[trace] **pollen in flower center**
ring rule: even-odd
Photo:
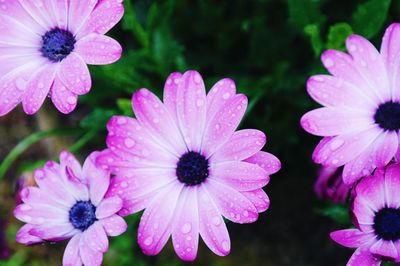
[[[42,37],[42,46],[41,51],[43,56],[47,58],[53,62],[60,62],[66,57],[74,50],[74,46],[76,42],[76,40],[72,33],[67,30],[62,29],[58,28],[55,28],[47,32]]]
[[[209,165],[208,160],[204,156],[199,153],[191,151],[192,152],[188,152],[181,156],[177,165],[176,172],[179,181],[186,185],[191,186],[197,185],[201,183],[208,177],[209,173],[208,169]]]
[[[382,239],[394,241],[400,239],[400,209],[385,207],[379,211],[375,214],[374,223],[373,227],[377,236]]]
[[[70,209],[69,214],[69,220],[74,227],[75,228],[84,231],[88,228],[97,220],[96,217],[95,213],[96,211],[96,207],[89,201],[79,201]]]
[[[394,102],[390,101],[380,105],[377,110],[374,117],[375,121],[382,129],[392,131],[398,131],[400,128],[400,103],[398,102]]]

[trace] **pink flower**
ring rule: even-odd
[[[344,246],[357,249],[351,258],[347,265],[379,265],[382,258],[386,258],[400,262],[400,200],[399,196],[400,190],[400,164],[391,164],[385,169],[380,169],[376,170],[373,176],[368,176],[362,179],[355,189],[355,197],[352,206],[352,210],[354,217],[354,224],[358,227],[355,229],[349,229],[336,231],[331,233],[331,238],[338,243]]]
[[[0,116],[7,114],[21,102],[26,113],[31,115],[38,111],[45,99],[49,95],[57,109],[63,113],[69,113],[75,109],[78,95],[87,94],[91,87],[91,77],[86,64],[100,65],[113,63],[120,58],[122,49],[118,42],[104,35],[108,31],[121,19],[124,11],[122,0],[60,1],[56,0],[26,1],[9,0],[1,2],[0,19]]]
[[[50,161],[42,168],[35,170],[35,180],[39,187],[27,187],[20,192],[23,203],[19,205],[13,210],[16,218],[26,223],[17,233],[17,242],[28,245],[49,241],[59,241],[71,238],[66,248],[63,259],[63,265],[101,265],[103,255],[108,249],[108,236],[118,236],[127,230],[127,223],[116,213],[122,208],[122,201],[118,196],[104,197],[110,182],[110,175],[108,171],[95,167],[95,160],[98,154],[97,152],[92,153],[81,167],[72,154],[64,151],[60,155],[60,164]]]
[[[335,203],[345,203],[349,196],[351,188],[352,187],[342,182],[342,177],[343,167],[338,168],[332,167],[321,167],[318,174],[317,180],[315,184],[314,189],[318,197],[321,199],[325,198],[330,200]]]
[[[108,124],[107,150],[98,157],[98,162],[109,168],[116,177],[112,179],[108,195],[120,195],[124,201],[123,209],[119,213],[125,216],[145,209],[138,229],[138,243],[146,255],[155,255],[159,253],[171,235],[175,251],[181,259],[190,261],[196,258],[198,246],[199,234],[210,249],[218,255],[224,256],[230,253],[230,238],[222,216],[236,223],[250,223],[257,220],[259,212],[265,211],[269,206],[269,200],[262,188],[269,182],[269,176],[280,169],[280,161],[270,153],[260,151],[266,142],[265,133],[252,129],[236,130],[245,112],[247,105],[247,97],[242,94],[237,94],[234,82],[230,79],[224,79],[215,84],[207,95],[202,77],[194,70],[183,73],[172,73],[167,80],[164,89],[164,102],[160,101],[156,96],[146,89],[141,89],[133,95],[132,104],[137,119],[121,116],[112,118]]]
[[[400,24],[392,24],[386,31],[382,44],[380,53],[367,39],[357,35],[352,35],[347,39],[346,44],[349,54],[338,51],[328,50],[322,54],[322,61],[324,65],[332,75],[319,75],[313,76],[308,80],[307,89],[310,96],[324,107],[309,112],[302,117],[301,124],[306,131],[315,135],[324,137],[316,148],[313,155],[314,161],[325,166],[335,167],[344,166],[343,179],[346,184],[352,184],[361,177],[369,174],[377,167],[383,167],[391,161],[397,152],[399,144],[400,114],[400,80],[397,74],[400,64],[400,60],[397,60],[400,46]]]

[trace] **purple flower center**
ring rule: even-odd
[[[74,50],[74,46],[76,42],[76,40],[72,33],[67,30],[61,29],[57,27],[47,32],[42,38],[43,41],[41,51],[43,56],[47,58],[53,62],[60,62],[66,57]]]
[[[197,185],[201,183],[208,177],[209,173],[208,169],[209,165],[208,160],[204,156],[199,153],[191,151],[192,152],[188,152],[181,156],[177,165],[176,173],[179,181],[183,183],[188,186],[192,186]]]
[[[394,241],[400,239],[400,209],[385,207],[376,213],[374,219],[374,223],[373,227],[377,236],[382,239],[390,241]]]
[[[375,114],[374,119],[375,121],[382,129],[392,131],[398,131],[400,128],[400,103],[391,101],[382,104],[379,106]]]
[[[79,230],[84,231],[92,225],[97,219],[95,213],[96,211],[96,207],[89,201],[79,201],[70,209],[69,214],[69,220],[74,227]]]

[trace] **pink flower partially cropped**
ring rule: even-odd
[[[133,95],[132,104],[137,119],[121,116],[113,117],[108,124],[107,149],[98,158],[98,162],[117,176],[112,179],[108,196],[118,195],[124,199],[123,209],[119,213],[125,216],[145,209],[138,229],[138,242],[144,253],[148,255],[158,254],[164,246],[171,235],[174,248],[180,259],[190,261],[196,258],[200,235],[208,247],[217,255],[224,256],[230,252],[231,245],[229,235],[223,217],[237,223],[250,223],[257,220],[259,212],[265,211],[269,206],[269,199],[262,188],[269,182],[269,175],[280,170],[280,162],[274,155],[260,151],[266,142],[265,133],[252,129],[236,130],[245,112],[247,105],[246,95],[236,93],[235,83],[229,79],[223,79],[215,84],[207,95],[202,77],[195,70],[184,73],[172,73],[167,80],[164,89],[164,102],[160,101],[155,95],[146,89],[141,89]]]
[[[98,152],[91,153],[82,167],[71,154],[65,151],[60,154],[60,164],[50,161],[43,167],[35,171],[35,180],[39,187],[27,187],[22,190],[21,197],[23,204],[18,205],[13,212],[16,218],[26,223],[17,233],[17,242],[28,245],[49,241],[53,242],[70,239],[65,251],[63,259],[63,266],[80,265],[101,265],[103,255],[108,249],[108,236],[118,236],[127,230],[127,224],[117,213],[122,207],[122,201],[118,196],[104,197],[110,183],[110,173],[104,169],[96,167],[95,162]]]
[[[336,168],[334,167],[321,167],[318,173],[317,181],[316,181],[314,186],[314,190],[319,198],[322,199],[326,198],[330,200],[335,203],[345,203],[349,196],[351,188],[352,187],[342,182],[342,177],[343,167]]]
[[[380,265],[381,259],[389,259],[400,263],[400,164],[391,164],[384,170],[379,169],[375,171],[374,175],[368,176],[362,179],[355,189],[355,197],[352,205],[353,219],[356,229],[348,229],[336,231],[331,233],[331,238],[338,243],[344,246],[357,249],[351,258],[347,265]]]
[[[316,148],[313,155],[314,161],[325,166],[335,167],[344,166],[343,179],[345,183],[352,184],[361,177],[369,174],[377,167],[384,167],[394,158],[399,146],[400,112],[400,80],[397,75],[400,67],[400,60],[397,60],[400,47],[400,24],[395,23],[387,29],[383,39],[380,52],[367,40],[357,35],[352,35],[347,39],[346,44],[349,54],[338,51],[328,50],[322,54],[322,62],[332,75],[319,75],[313,76],[308,80],[307,89],[310,96],[324,107],[309,112],[302,117],[301,124],[306,131],[315,135],[324,137]]]
[[[101,65],[113,63],[120,58],[122,49],[118,42],[111,38],[103,35],[108,31],[121,19],[124,11],[122,0],[60,1],[56,0],[27,1],[23,0],[7,0],[1,2],[0,15],[0,116],[5,115],[22,102],[23,108],[26,113],[31,115],[37,112],[48,95],[58,110],[63,113],[69,113],[76,108],[78,95],[89,93],[91,86],[91,79],[87,64]]]

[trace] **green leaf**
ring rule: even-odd
[[[321,10],[321,6],[324,1],[322,0],[310,0],[306,1],[300,0],[288,0],[289,22],[291,24],[295,27],[301,30],[308,24],[314,24],[321,25],[326,21],[326,16],[322,14]]]
[[[319,56],[323,50],[324,48],[324,44],[321,38],[320,33],[320,29],[318,25],[316,24],[309,24],[304,27],[304,30],[305,34],[309,36],[310,38],[311,43],[315,56]]]
[[[119,98],[121,99],[117,99],[117,104],[118,108],[122,111],[123,115],[132,117],[134,115],[133,113],[131,101],[130,99]]]
[[[87,116],[81,121],[80,125],[82,128],[99,130],[104,129],[106,124],[110,118],[114,115],[115,115],[115,111],[110,109],[104,109],[98,108],[91,113]]]
[[[371,0],[359,5],[356,10],[353,14],[352,19],[353,23],[352,23],[354,31],[358,34],[362,35],[366,38],[371,38],[375,36],[379,31],[382,27],[384,23],[387,16],[388,10],[392,0]]]
[[[17,144],[11,151],[4,159],[0,165],[0,181],[4,176],[5,174],[12,165],[23,152],[24,152],[34,144],[43,139],[48,137],[55,136],[59,136],[72,135],[82,133],[81,129],[52,129],[52,130],[37,132],[32,134]]]
[[[134,35],[138,42],[142,45],[144,49],[148,49],[149,47],[149,36],[140,23],[137,19],[134,8],[133,9],[132,1],[125,1],[124,4],[124,14],[122,22],[122,28],[129,31]]]
[[[345,42],[348,36],[354,33],[350,25],[346,23],[338,23],[333,25],[329,28],[329,29],[327,41],[327,48],[330,49],[341,50],[345,50]]]
[[[321,215],[328,217],[334,221],[340,224],[349,224],[350,222],[350,218],[348,210],[348,206],[338,205],[332,204],[330,203],[326,206],[322,208],[316,209],[316,212]]]

